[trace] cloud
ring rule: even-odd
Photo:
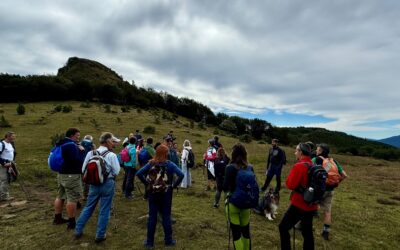
[[[209,106],[214,110],[230,113],[248,113],[261,115],[267,111],[327,118],[313,124],[323,127],[363,135],[363,131],[378,131],[395,134],[400,134],[399,127],[383,128],[369,122],[400,119],[398,74],[400,49],[398,28],[399,24],[400,4],[396,1],[333,1],[292,2],[276,1],[231,1],[227,3],[220,1],[135,1],[111,0],[98,2],[94,1],[37,1],[33,2],[4,0],[0,4],[0,37],[2,44],[0,51],[0,72],[31,74],[55,73],[66,61],[68,57],[75,56],[96,60],[110,67],[129,81],[134,80],[137,84],[169,92],[174,95],[190,97]]]

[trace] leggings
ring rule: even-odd
[[[234,248],[236,250],[251,250],[250,233],[249,225],[250,213],[250,209],[240,209],[231,203],[226,206],[226,212],[227,218],[230,224],[230,227],[232,232]]]

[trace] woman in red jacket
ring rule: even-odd
[[[292,190],[292,194],[290,198],[290,205],[281,222],[279,225],[281,244],[281,249],[285,250],[290,248],[291,250],[289,230],[300,220],[302,224],[302,233],[304,240],[303,245],[303,249],[312,250],[314,249],[314,238],[312,228],[313,215],[318,208],[316,204],[309,204],[305,202],[302,194],[293,190],[299,187],[306,187],[308,182],[308,166],[312,166],[312,162],[310,156],[311,151],[309,145],[301,142],[296,148],[295,154],[297,161],[294,165],[289,174],[286,181],[286,185],[288,189]]]

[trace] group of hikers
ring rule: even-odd
[[[106,231],[112,208],[116,179],[122,168],[124,172],[122,192],[127,201],[134,199],[135,175],[145,186],[143,197],[148,203],[147,236],[143,246],[148,249],[154,248],[154,238],[158,215],[160,216],[164,231],[164,246],[174,246],[176,242],[172,235],[172,224],[174,220],[171,216],[173,189],[180,188],[190,188],[192,184],[191,170],[194,166],[194,156],[190,141],[184,139],[182,152],[179,152],[175,137],[171,131],[153,146],[153,137],[146,138],[146,146],[139,130],[128,135],[122,142],[124,148],[118,153],[116,148],[122,141],[109,132],[105,132],[100,135],[98,148],[94,145],[93,136],[87,135],[80,142],[80,129],[70,128],[65,132],[65,137],[54,146],[60,148],[63,163],[57,174],[57,196],[54,202],[54,215],[53,224],[58,225],[66,223],[69,230],[73,230],[75,239],[81,238],[86,224],[92,215],[98,203],[100,205],[95,240],[96,244],[106,240]],[[266,178],[264,184],[259,189],[253,166],[248,162],[246,147],[239,142],[232,146],[230,157],[216,135],[208,141],[208,147],[203,156],[203,165],[207,171],[207,191],[216,191],[212,207],[219,208],[222,192],[224,192],[224,207],[232,235],[234,249],[251,249],[250,225],[249,225],[251,210],[259,204],[259,193],[265,193],[275,175],[276,183],[273,194],[279,197],[281,186],[281,175],[283,166],[287,164],[285,151],[278,146],[278,139],[273,139],[266,166]],[[316,146],[311,142],[297,144],[295,151],[296,162],[290,170],[285,183],[287,188],[292,191],[290,198],[290,204],[279,225],[281,249],[291,249],[290,235],[289,231],[293,228],[301,230],[303,238],[303,249],[314,249],[313,220],[320,208],[324,214],[324,225],[321,235],[325,240],[329,240],[333,191],[347,175],[340,164],[329,156],[330,150],[328,145],[323,143]],[[15,162],[14,133],[9,131],[0,145],[0,201],[10,200],[8,189],[9,182],[7,178],[11,164]],[[86,203],[77,219],[77,209],[84,203]],[[49,159],[49,166],[56,153],[52,149]],[[67,219],[61,215],[65,204]],[[324,183],[317,183],[321,179]]]

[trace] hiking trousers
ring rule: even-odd
[[[7,168],[4,167],[0,165],[0,201],[5,200],[9,198],[9,188],[8,175]]]
[[[226,204],[226,213],[227,217],[232,233],[234,248],[236,250],[247,250],[251,249],[250,234],[249,224],[250,214],[250,209],[241,209],[237,207],[231,203]]]
[[[100,201],[100,206],[98,219],[96,233],[96,238],[98,239],[105,238],[107,226],[110,218],[110,214],[115,188],[115,183],[114,179],[106,179],[106,182],[100,186],[90,185],[89,195],[85,206],[80,215],[76,223],[75,234],[78,235],[82,234],[85,226],[88,221],[92,215],[96,207],[98,202]]]
[[[301,221],[302,229],[302,235],[304,240],[303,243],[303,250],[314,250],[314,238],[312,228],[312,222],[314,215],[315,211],[305,211],[298,208],[292,205],[290,205],[283,218],[279,225],[280,238],[281,244],[281,250],[290,250],[291,248],[290,235],[289,231],[294,227],[297,222]]]

